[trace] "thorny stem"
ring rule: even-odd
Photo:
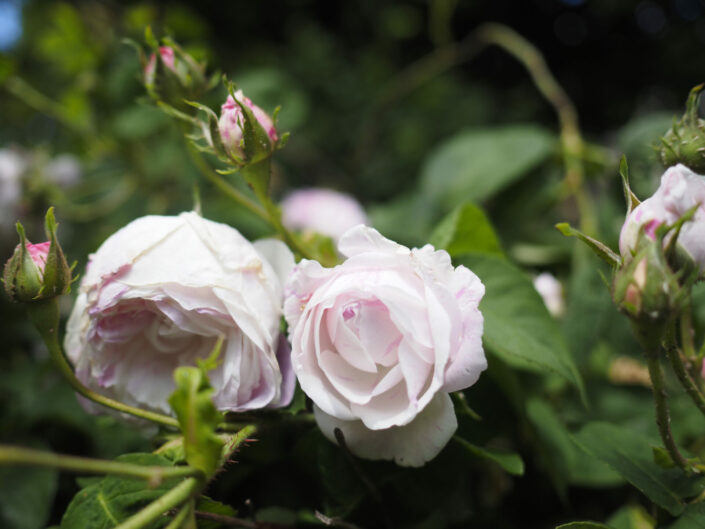
[[[121,462],[96,459],[58,454],[37,450],[0,444],[0,465],[7,464],[13,465],[32,466],[56,468],[80,473],[101,474],[107,474],[146,479],[152,485],[156,486],[166,479],[178,477],[194,477],[203,474],[200,470],[186,466],[177,467],[145,466]]]
[[[685,367],[681,353],[675,342],[675,330],[671,329],[667,334],[666,343],[666,351],[674,371],[680,383],[703,415],[705,415],[705,396],[695,382]]]
[[[673,438],[670,426],[670,414],[667,402],[667,395],[664,384],[662,369],[659,360],[659,348],[651,346],[646,348],[645,353],[650,376],[652,382],[656,414],[656,420],[660,435],[667,451],[675,464],[680,468],[686,472],[690,472],[691,468],[689,464],[680,452]]]
[[[119,525],[113,529],[141,529],[156,520],[169,510],[179,506],[195,496],[203,484],[202,480],[194,478],[187,478],[168,492],[142,509]]]
[[[47,347],[52,358],[62,374],[74,390],[86,398],[103,406],[166,426],[174,428],[179,428],[178,421],[171,417],[158,413],[136,408],[91,391],[79,381],[67,360],[58,340],[58,329],[59,319],[58,298],[35,302],[28,305],[30,318],[40,334]]]

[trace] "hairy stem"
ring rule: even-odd
[[[682,355],[675,342],[675,333],[673,329],[667,335],[666,351],[674,372],[682,386],[703,415],[705,416],[705,396],[697,385],[684,365]]]
[[[196,526],[192,524],[193,520],[194,510],[193,501],[190,501],[180,509],[169,524],[164,529],[189,529],[192,527],[195,529]]]
[[[40,334],[47,347],[52,358],[62,374],[74,390],[86,398],[103,406],[166,426],[175,428],[179,427],[177,420],[171,417],[162,414],[136,408],[94,392],[89,389],[79,381],[67,360],[58,339],[59,314],[58,303],[58,297],[28,304],[30,318]]]
[[[690,465],[682,455],[679,450],[673,438],[670,426],[670,414],[667,402],[667,395],[664,384],[663,374],[658,355],[659,350],[658,347],[651,347],[645,350],[649,372],[652,383],[656,413],[656,419],[659,432],[666,449],[674,463],[686,472],[690,472]]]
[[[165,479],[177,477],[192,477],[202,475],[201,471],[187,466],[175,467],[145,466],[121,462],[57,454],[49,452],[0,444],[0,465],[6,464],[13,465],[47,467],[83,473],[96,474],[106,474],[145,479],[156,486]]]
[[[156,520],[169,510],[179,506],[186,502],[197,494],[202,485],[202,481],[195,478],[187,478],[175,487],[114,528],[115,529],[141,529]]]
[[[206,162],[198,151],[191,144],[189,140],[184,137],[189,155],[194,164],[203,176],[220,190],[224,194],[237,203],[261,219],[269,222],[269,216],[268,212],[257,204],[246,195],[230,184],[220,175],[213,170]]]

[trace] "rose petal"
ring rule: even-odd
[[[428,406],[408,425],[380,430],[372,430],[365,427],[361,421],[343,421],[329,415],[314,405],[315,418],[320,429],[329,440],[336,442],[334,429],[339,428],[344,435],[346,444],[352,453],[364,458],[375,460],[394,460],[398,465],[416,467],[421,466],[435,457],[447,443],[457,428],[457,423],[451,399],[447,394],[438,394],[431,401]]]

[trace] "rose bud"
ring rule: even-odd
[[[218,128],[222,142],[227,154],[237,159],[244,159],[250,153],[262,154],[258,151],[270,152],[278,139],[277,133],[272,118],[243,94],[240,89],[233,96],[229,95],[226,101],[221,108],[221,114],[218,124]],[[242,106],[246,107],[254,118],[254,123],[250,123],[251,126],[260,128],[263,134],[255,134],[255,136],[266,137],[268,145],[251,145],[246,150],[243,139],[243,132],[249,118],[243,110]]]
[[[317,261],[301,260],[286,285],[284,310],[292,348],[292,363],[302,389],[313,401],[316,420],[323,433],[334,441],[336,428],[341,431],[351,452],[363,458],[393,460],[404,466],[420,466],[435,457],[450,439],[458,425],[449,393],[474,385],[487,364],[482,346],[483,318],[477,306],[484,294],[484,286],[475,274],[463,266],[453,267],[448,252],[435,250],[431,245],[411,250],[383,237],[374,229],[358,224],[340,238],[338,249],[348,259],[335,268],[323,268]]]
[[[362,206],[350,195],[328,189],[316,188],[298,190],[291,193],[281,202],[282,216],[282,222],[287,229],[294,230],[311,231],[326,235],[336,241],[350,228],[359,224],[370,224]]]
[[[267,240],[252,244],[232,227],[204,219],[192,212],[174,216],[148,216],[137,219],[110,236],[90,258],[67,328],[65,347],[68,358],[76,367],[76,376],[90,389],[130,405],[162,413],[171,413],[168,399],[175,387],[173,375],[175,367],[193,365],[209,355],[220,337],[224,339],[218,367],[209,372],[215,406],[221,410],[238,411],[284,406],[291,400],[294,384],[287,343],[280,335],[282,279],[294,265],[292,253],[279,241]]]
[[[683,224],[677,237],[677,246],[680,251],[682,265],[688,264],[697,268],[698,273],[702,275],[705,269],[705,177],[695,173],[682,164],[668,169],[662,176],[660,185],[656,192],[631,211],[622,228],[619,241],[620,251],[625,262],[630,261],[636,249],[640,231],[650,240],[656,240],[656,231],[662,224],[673,225],[695,207],[692,217]],[[673,229],[663,240],[667,245],[675,234]]]
[[[670,128],[661,140],[662,144],[659,153],[662,163],[667,167],[680,163],[685,165],[694,171],[701,173],[705,172],[705,120],[698,117],[698,100],[704,85],[699,85],[692,89],[686,104],[686,110],[682,118]]]
[[[17,229],[20,241],[12,256],[5,265],[3,275],[3,282],[8,296],[14,301],[28,303],[51,298],[67,293],[70,289],[71,277],[71,271],[56,237],[56,230],[57,226],[53,215],[53,211],[50,207],[46,217],[46,233],[50,240],[42,243],[33,244],[26,239],[23,226],[18,222]]]
[[[613,282],[613,298],[619,310],[631,318],[640,328],[654,331],[662,326],[678,311],[683,292],[679,284],[678,277],[668,265],[660,239],[654,240],[645,232],[641,232],[637,253],[622,267],[616,271]]]

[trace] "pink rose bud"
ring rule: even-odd
[[[162,60],[166,67],[175,72],[175,56],[173,48],[166,46],[160,46],[159,49],[159,53]]]
[[[155,82],[156,71],[157,61],[156,54],[152,53],[144,66],[143,72],[144,80],[144,84],[148,86],[153,86]]]
[[[545,272],[535,277],[533,283],[535,288],[542,298],[550,314],[555,317],[559,317],[563,315],[565,307],[562,284],[551,273]]]
[[[242,145],[243,137],[244,118],[242,109],[232,96],[228,96],[226,101],[221,108],[221,116],[218,123],[219,130],[222,142],[228,154],[241,158],[244,153]],[[278,140],[277,132],[270,116],[265,113],[262,109],[253,104],[251,100],[243,95],[242,91],[238,90],[235,94],[236,99],[248,107],[252,112],[259,125],[263,128],[269,139],[272,145]]]
[[[313,401],[316,421],[325,436],[335,441],[335,430],[340,428],[350,451],[363,458],[393,460],[404,466],[420,466],[435,457],[449,441],[458,425],[449,393],[473,386],[487,365],[482,345],[483,317],[478,308],[485,289],[479,278],[464,266],[453,267],[448,253],[427,245],[420,249],[409,249],[385,238],[372,228],[359,225],[347,231],[339,240],[338,249],[348,260],[333,268],[324,268],[316,261],[303,259],[297,266],[286,284],[284,308],[292,350],[292,363],[302,389]]]
[[[642,228],[646,237],[655,240],[656,229],[662,224],[672,225],[696,205],[697,208],[692,218],[683,225],[678,238],[678,244],[693,260],[701,274],[705,271],[705,177],[694,172],[681,163],[666,170],[661,179],[660,186],[654,194],[639,205],[629,214],[621,230],[619,245],[621,253],[625,261],[629,261],[637,246],[639,233]],[[673,234],[669,234],[665,240],[666,244]]]
[[[370,224],[367,216],[361,205],[350,195],[327,189],[320,189],[313,188],[294,191],[281,202],[283,225],[291,230],[309,230],[326,235],[337,241],[348,229],[359,224]]]
[[[215,406],[221,410],[240,411],[287,405],[292,397],[295,382],[286,341],[280,338],[280,322],[283,293],[282,281],[294,265],[293,255],[281,241],[267,240],[252,244],[232,227],[204,219],[194,212],[173,216],[146,216],[132,222],[108,238],[92,256],[81,282],[78,296],[67,325],[65,348],[69,360],[75,365],[78,378],[92,390],[137,407],[170,414],[168,399],[175,387],[173,373],[176,367],[196,364],[198,359],[207,358],[220,336],[225,338],[217,367],[209,372]]]
[[[56,224],[51,207],[46,216],[46,232],[50,240],[42,243],[34,244],[27,241],[23,226],[17,222],[17,230],[20,240],[13,254],[5,265],[3,273],[3,282],[7,293],[12,300],[27,303],[56,297],[69,291],[71,280],[71,271],[56,237]]]

